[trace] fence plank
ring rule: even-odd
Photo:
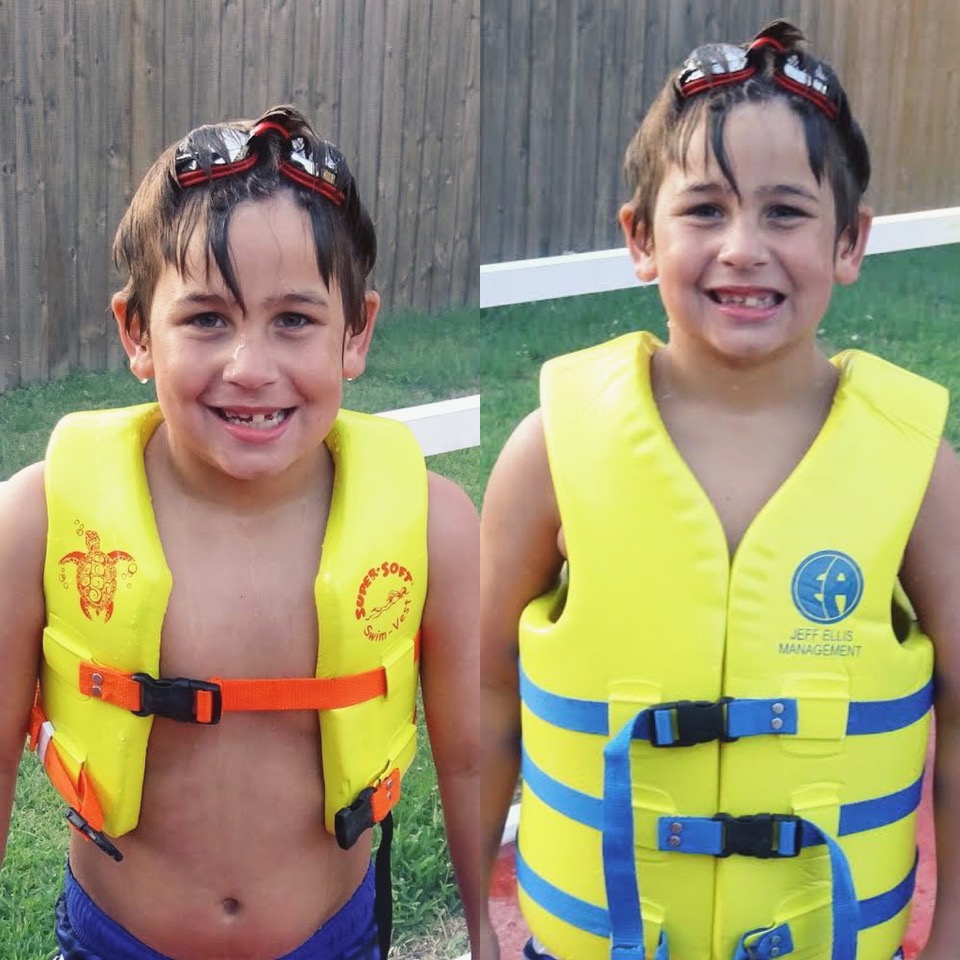
[[[453,254],[450,269],[451,282],[448,302],[456,304],[472,304],[479,301],[479,273],[475,265],[479,265],[479,207],[477,203],[480,141],[480,32],[478,28],[481,11],[481,0],[469,0],[469,22],[465,26],[465,33],[470,38],[466,59],[466,72],[459,160],[456,171],[456,211],[454,217]]]
[[[0,265],[2,269],[2,282],[0,286],[0,393],[20,384],[20,354],[18,276],[19,268],[17,206],[17,142],[16,99],[18,92],[16,82],[15,4],[9,0],[0,0],[0,103],[14,107],[0,110]]]
[[[415,301],[416,275],[415,250],[423,168],[422,133],[425,120],[425,98],[427,82],[426,56],[408,56],[403,115],[402,174],[402,188],[396,240],[398,249],[393,276],[391,306],[411,306]],[[410,7],[409,46],[418,50],[429,50],[430,24],[430,6],[426,3],[413,3]]]
[[[497,250],[509,249],[502,242],[501,230],[504,219],[503,195],[506,149],[504,143],[508,69],[507,56],[509,0],[484,0],[481,11],[483,50],[481,67],[481,160],[486,194],[484,198],[485,215],[481,219],[480,229],[482,249]],[[546,102],[537,101],[542,110],[546,108]]]
[[[15,115],[17,123],[16,136],[17,149],[16,178],[18,241],[20,252],[19,284],[21,377],[26,381],[46,378],[47,312],[47,298],[41,266],[46,246],[46,224],[42,214],[45,207],[45,182],[37,173],[41,168],[43,155],[41,86],[42,68],[40,47],[43,29],[43,4],[20,2],[16,7],[17,34]]]
[[[390,288],[392,277],[388,274],[393,264],[385,261],[383,250],[397,248],[403,143],[403,106],[405,98],[405,79],[408,43],[409,12],[406,3],[387,3],[383,60],[383,86],[377,183],[378,213],[375,222],[380,253],[378,266],[375,272],[375,281],[378,289]]]

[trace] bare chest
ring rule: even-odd
[[[310,676],[316,671],[318,623],[314,584],[319,564],[322,529],[297,529],[294,524],[284,530],[250,529],[216,522],[216,518],[190,522],[184,517],[158,517],[165,558],[172,575],[173,585],[164,620],[161,642],[161,673],[168,676],[230,676],[239,677]]]
[[[780,418],[693,418],[680,413],[664,419],[675,446],[712,506],[724,530],[730,556],[734,554],[748,528],[767,502],[790,477],[815,439],[821,425],[818,419],[799,416]]]

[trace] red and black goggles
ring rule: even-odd
[[[245,172],[258,163],[257,141],[268,131],[276,131],[285,141],[278,170],[289,179],[321,194],[337,205],[343,204],[354,182],[343,154],[329,142],[320,140],[314,145],[301,135],[293,135],[280,123],[266,119],[247,131],[231,127],[218,127],[215,138],[216,146],[211,146],[209,128],[205,128],[202,147],[195,136],[198,130],[188,135],[178,144],[175,160],[175,174],[178,184],[185,188]]]
[[[758,72],[756,53],[765,46],[774,48],[773,79],[779,86],[813,103],[833,121],[839,116],[844,95],[836,76],[820,62],[805,56],[800,51],[790,51],[773,37],[760,37],[745,47],[729,44],[707,44],[697,48],[689,55],[682,66],[676,82],[677,91],[684,97],[691,97],[705,90],[744,81]]]

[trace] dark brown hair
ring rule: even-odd
[[[182,140],[166,148],[145,175],[119,225],[113,247],[115,263],[127,280],[121,293],[127,303],[126,327],[136,318],[143,334],[148,334],[152,298],[163,267],[169,263],[185,274],[188,247],[197,228],[204,230],[208,254],[221,273],[232,295],[243,306],[238,282],[227,243],[231,214],[241,202],[267,199],[283,191],[289,192],[310,218],[319,272],[327,286],[334,277],[341,293],[347,328],[354,334],[366,327],[365,282],[377,258],[375,229],[359,197],[356,185],[338,148],[318,137],[303,115],[291,106],[273,107],[255,121],[239,120],[199,127]],[[297,183],[280,173],[279,165],[286,142],[281,132],[269,130],[257,138],[257,162],[248,170],[183,188],[176,178],[177,147],[188,138],[191,151],[208,170],[215,156],[225,157],[224,130],[249,131],[264,120],[279,124],[294,137],[303,137],[314,156],[335,156],[344,198],[340,205],[310,188]]]
[[[787,21],[777,20],[765,27],[754,39],[770,38],[775,43],[753,46],[747,55],[757,72],[743,81],[713,86],[687,97],[679,89],[680,68],[671,74],[627,148],[624,164],[625,177],[632,194],[633,229],[642,228],[649,237],[652,231],[654,205],[668,165],[676,164],[685,169],[690,141],[701,120],[706,122],[708,144],[724,176],[736,194],[740,196],[724,145],[724,122],[733,108],[744,103],[764,103],[780,98],[801,118],[810,167],[818,183],[826,173],[834,196],[838,240],[845,229],[852,243],[857,239],[859,206],[870,177],[869,153],[862,131],[850,112],[847,97],[833,69],[807,52],[803,33]],[[777,58],[795,53],[806,70],[820,72],[837,92],[838,116],[833,120],[818,105],[778,84],[773,77]],[[718,49],[707,44],[690,56],[702,61],[705,74],[711,71],[710,51]]]

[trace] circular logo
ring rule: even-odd
[[[839,551],[825,550],[810,555],[801,562],[794,574],[791,588],[793,601],[798,610],[808,619],[814,622],[825,624],[835,623],[849,616],[857,606],[863,593],[863,576],[856,562],[849,556]]]

